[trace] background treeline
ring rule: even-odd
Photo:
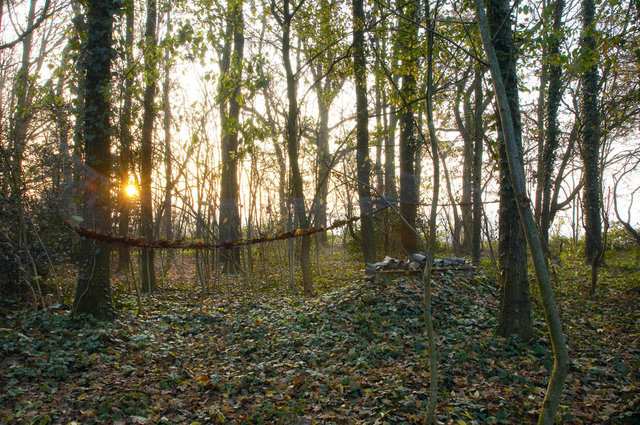
[[[334,220],[393,205],[404,219],[389,209],[333,235],[303,238],[285,247],[291,262],[300,263],[304,293],[313,294],[312,251],[338,239],[360,246],[366,261],[423,250],[420,238],[428,233],[429,211],[433,201],[434,171],[440,177],[436,241],[441,248],[479,263],[484,255],[500,263],[502,286],[519,288],[505,299],[527,298],[526,247],[510,182],[492,83],[471,2],[377,1],[363,3],[318,0],[273,2],[152,0],[146,2],[33,0],[1,2],[0,40],[0,248],[3,293],[26,291],[35,299],[43,300],[39,281],[55,263],[71,258],[87,265],[87,254],[102,250],[107,259],[99,263],[103,281],[108,283],[110,247],[81,243],[63,223],[154,240],[192,238],[210,242],[239,239],[295,228],[326,226]],[[573,2],[551,2],[488,2],[487,9],[492,35],[513,42],[502,47],[499,61],[515,63],[512,99],[521,109],[516,124],[530,200],[545,250],[585,242],[585,259],[597,268],[605,248],[616,240],[639,242],[633,198],[638,189],[639,50],[637,1]],[[252,267],[256,251],[249,248],[202,254],[197,261],[220,264],[224,271],[237,272]],[[138,256],[142,290],[151,293],[156,287],[155,268],[162,266],[152,250],[144,249]],[[504,318],[505,334],[531,332],[528,324]],[[114,259],[116,268],[129,268],[131,250],[120,247]],[[139,188],[139,196],[128,197],[123,189],[130,182]]]

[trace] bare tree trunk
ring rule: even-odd
[[[87,13],[88,34],[86,48],[86,76],[83,136],[85,144],[86,164],[89,169],[84,189],[84,225],[102,232],[109,232],[111,225],[110,185],[111,160],[110,143],[109,103],[113,20],[113,14],[117,11],[117,7],[112,0],[97,0],[89,3]],[[83,238],[81,251],[82,257],[73,309],[74,314],[88,313],[103,319],[108,318],[112,315],[110,283],[110,247],[108,243]]]
[[[541,241],[535,223],[526,189],[523,165],[519,151],[520,147],[515,124],[518,118],[511,115],[512,105],[502,79],[502,70],[495,51],[494,44],[498,44],[499,38],[492,40],[484,10],[483,0],[475,0],[475,6],[482,39],[489,60],[493,82],[499,107],[501,122],[506,144],[511,179],[516,193],[518,210],[525,230],[542,298],[542,302],[554,353],[554,365],[539,417],[539,424],[549,425],[553,424],[568,371],[569,363],[567,346],[558,310],[556,305]],[[498,7],[508,10],[508,3],[504,0],[489,3],[493,7]],[[515,109],[515,113],[519,113],[519,109]],[[515,63],[510,64],[515,68]]]
[[[165,194],[163,210],[163,220],[164,226],[163,230],[164,238],[168,240],[173,240],[172,203],[173,182],[172,169],[172,148],[171,150],[172,136],[171,129],[172,115],[170,99],[171,83],[170,75],[171,71],[171,49],[165,45],[165,72],[163,88],[163,101],[164,117],[163,121],[164,133],[164,150],[165,172]],[[166,40],[170,39],[172,27],[171,18],[171,0],[169,0],[167,6],[167,29]],[[171,261],[173,257],[173,251],[168,249],[167,256],[167,268],[171,265]]]
[[[366,64],[364,38],[365,17],[363,0],[353,0],[352,6],[354,31],[353,36],[353,44],[354,54],[353,58],[356,95],[357,122],[356,126],[357,150],[357,180],[360,211],[364,215],[361,220],[361,246],[365,263],[373,263],[376,259],[376,252],[374,231],[372,217],[368,215],[372,210],[371,196],[369,187],[371,164],[368,142],[368,117],[366,71]]]
[[[476,64],[474,78],[474,125],[473,129],[474,147],[473,182],[472,192],[473,196],[473,217],[472,256],[473,265],[479,265],[481,259],[482,249],[482,239],[481,235],[482,221],[482,179],[483,135],[484,136],[482,115],[483,111],[482,74],[479,65]]]
[[[326,99],[318,93],[319,125],[317,138],[318,158],[318,189],[315,222],[317,226],[327,226],[327,199],[328,195],[329,179],[331,168],[331,158],[329,148],[329,106]],[[321,244],[326,246],[327,238],[326,232],[322,232],[319,237]],[[323,85],[320,81],[318,84]]]
[[[623,177],[636,169],[640,163],[636,163],[633,167],[627,169],[621,173],[614,179],[613,196],[614,212],[619,222],[623,227],[634,239],[639,246],[640,244],[640,233],[631,225],[631,214],[634,196],[637,191],[640,190],[640,186],[635,188],[630,195],[630,200],[627,211],[627,218],[626,220],[622,218],[618,208],[617,195],[617,189],[620,182]]]
[[[145,33],[145,78],[147,82],[145,89],[143,103],[144,110],[141,149],[141,185],[140,189],[141,207],[141,233],[148,240],[153,240],[154,235],[153,228],[153,212],[151,183],[153,167],[153,131],[155,116],[154,103],[157,87],[158,74],[157,65],[157,33],[156,29],[157,21],[157,0],[147,0],[147,15]],[[150,248],[143,248],[141,266],[141,284],[143,292],[149,294],[156,290],[156,279],[154,265],[154,250]]]
[[[282,30],[282,48],[283,60],[286,76],[288,105],[287,126],[287,150],[289,158],[290,176],[290,183],[292,191],[294,211],[298,225],[302,228],[308,227],[308,220],[306,214],[303,183],[299,162],[298,108],[297,95],[297,78],[292,69],[290,53],[291,22],[298,8],[294,7],[292,12],[290,0],[284,0],[282,7],[282,15],[279,15],[273,2],[271,4],[274,17],[278,20]],[[305,295],[313,296],[313,284],[310,263],[310,236],[301,237],[300,260]]]
[[[382,103],[383,100],[382,95],[382,89],[379,82],[381,80],[376,74],[376,79],[377,81],[375,87],[375,111],[376,125],[375,129],[376,151],[376,158],[374,167],[376,179],[376,189],[383,194],[384,188],[384,166],[382,162],[382,153],[384,141],[383,132],[385,128],[382,123],[383,106]]]
[[[386,199],[393,203],[397,202],[398,196],[396,182],[396,138],[397,114],[394,106],[389,106],[389,123],[388,128],[385,123],[385,126],[388,130],[385,140],[384,157],[384,195]],[[399,77],[393,76],[396,80]],[[395,81],[397,86],[399,81]]]
[[[273,135],[273,143],[275,152],[278,174],[278,179],[279,183],[278,188],[278,215],[277,220],[281,223],[286,222],[288,214],[287,201],[287,183],[286,179],[287,175],[287,166],[282,148],[278,140],[277,135]],[[271,107],[271,98],[265,86],[263,89],[263,94],[266,100],[265,103],[266,112],[269,122],[272,127],[276,126]]]
[[[461,253],[467,255],[471,252],[472,240],[472,223],[473,219],[472,210],[472,192],[473,184],[472,180],[474,161],[474,141],[470,133],[464,140],[463,156],[462,179],[462,193],[460,205],[462,234],[461,245]],[[471,114],[468,110],[469,101],[466,95],[464,100],[465,108],[465,117],[468,124],[471,125],[473,121]]]
[[[463,251],[461,240],[461,234],[463,228],[458,210],[456,201],[452,191],[451,180],[446,161],[445,155],[439,155],[445,179],[445,186],[449,202],[451,205],[451,212],[453,216],[453,225],[449,226],[451,227],[452,244],[454,255],[462,255]]]

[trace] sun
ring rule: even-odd
[[[127,197],[132,198],[136,197],[138,194],[138,189],[136,185],[132,182],[130,182],[125,186],[124,190]]]

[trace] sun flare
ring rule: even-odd
[[[130,182],[125,186],[124,190],[127,197],[132,198],[136,197],[138,194],[138,190],[137,186],[134,183]]]

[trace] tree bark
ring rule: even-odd
[[[499,229],[499,281],[501,290],[499,323],[497,333],[505,337],[516,334],[525,341],[533,337],[529,288],[529,282],[527,276],[527,259],[526,242],[521,220],[519,214],[513,185],[510,175],[508,156],[504,128],[498,132],[499,148],[500,190]],[[508,0],[489,0],[488,20],[500,66],[501,78],[503,79],[513,121],[514,133],[519,150],[518,155],[522,158],[521,128],[518,95],[515,48],[512,37],[510,7]]]
[[[154,102],[157,89],[158,72],[157,67],[157,0],[147,0],[147,13],[145,33],[145,75],[146,85],[143,100],[143,110],[144,108],[141,148],[141,185],[140,189],[141,209],[141,228],[142,236],[151,241],[154,237],[153,228],[153,217],[152,190],[151,186],[153,161],[153,130],[156,112]],[[150,248],[143,248],[141,253],[142,258],[141,265],[141,286],[144,293],[150,294],[156,290],[156,279],[154,265],[154,250]]]
[[[530,200],[526,192],[526,186],[523,164],[520,153],[521,146],[517,136],[517,116],[511,116],[513,105],[502,79],[502,68],[497,56],[494,44],[498,44],[498,37],[492,40],[484,10],[482,0],[476,0],[475,5],[478,22],[484,47],[488,57],[499,109],[502,129],[504,134],[510,174],[517,199],[518,210],[525,230],[529,248],[533,261],[554,354],[554,365],[539,417],[538,424],[553,425],[568,370],[569,363],[567,346],[550,279],[542,245],[531,209]],[[490,2],[491,7],[500,7],[508,11],[508,1],[500,0],[500,2]],[[517,108],[515,112],[520,113]]]
[[[86,75],[83,137],[88,171],[84,188],[84,225],[102,232],[108,232],[111,226],[110,183],[111,160],[110,145],[110,77],[111,73],[113,16],[118,10],[114,0],[95,0],[88,3],[87,17],[88,31],[86,46]],[[83,238],[81,252],[82,256],[73,308],[74,314],[89,313],[103,320],[112,316],[110,281],[110,247],[108,243]]]
[[[357,150],[356,154],[357,178],[360,211],[363,216],[361,220],[361,246],[365,263],[372,263],[376,261],[375,237],[372,217],[368,215],[372,210],[372,202],[370,190],[370,179],[371,161],[369,155],[368,126],[368,106],[367,102],[366,65],[364,38],[365,17],[363,0],[353,0],[352,6],[354,31],[353,36],[353,46],[354,52],[353,56],[357,119],[356,128]]]
[[[240,238],[240,218],[238,204],[239,195],[238,178],[238,135],[240,128],[240,111],[241,83],[244,46],[244,25],[242,8],[243,0],[233,0],[228,3],[227,20],[227,28],[225,38],[225,45],[221,65],[220,87],[219,91],[220,110],[222,134],[221,139],[222,159],[220,212],[219,223],[219,235],[221,241],[230,241]],[[223,271],[235,273],[240,270],[240,248],[223,249],[220,256],[223,266]]]

